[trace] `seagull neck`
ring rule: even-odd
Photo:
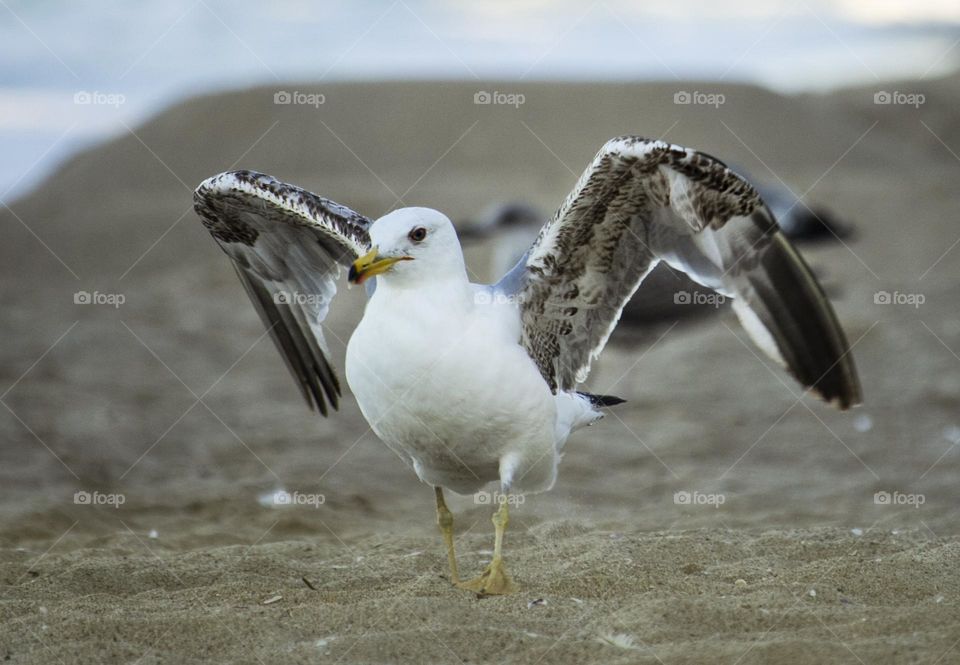
[[[464,268],[459,271],[454,271],[443,273],[436,273],[424,279],[395,279],[395,275],[383,276],[379,278],[374,297],[382,295],[388,300],[398,300],[407,297],[413,297],[427,301],[452,305],[459,302],[467,303],[472,301],[472,291]]]

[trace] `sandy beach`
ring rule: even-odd
[[[960,76],[788,97],[750,86],[695,82],[634,84],[401,82],[316,85],[300,82],[188,99],[114,140],[80,153],[34,191],[0,211],[8,241],[3,244],[0,446],[0,657],[9,662],[472,663],[960,663],[960,353],[958,183],[960,172]],[[804,247],[804,255],[825,284],[853,346],[865,393],[864,406],[841,414],[806,396],[780,371],[759,359],[732,313],[616,331],[586,387],[628,399],[601,423],[571,438],[553,492],[529,497],[512,512],[505,552],[520,593],[481,599],[450,587],[430,491],[370,431],[347,390],[339,413],[326,420],[308,412],[228,263],[192,212],[191,190],[206,176],[236,167],[265,171],[376,218],[396,206],[427,204],[460,223],[492,201],[522,200],[553,211],[605,139],[630,132],[705,150],[765,181],[785,184],[811,204],[828,206],[855,229],[851,238]],[[452,497],[462,571],[479,573],[492,547],[491,509],[469,497]],[[365,301],[361,289],[343,290],[327,318],[337,368]],[[476,280],[489,280],[490,242],[468,247],[467,262]],[[477,90],[523,94],[522,105],[474,105]],[[873,103],[877,90],[923,93],[922,105]],[[677,90],[724,95],[720,105],[674,104]],[[274,104],[277,91],[323,94],[323,104]],[[309,501],[278,506],[270,498],[280,489]]]

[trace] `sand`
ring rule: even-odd
[[[38,189],[0,212],[8,237],[3,245],[0,447],[0,656],[12,662],[247,662],[960,663],[960,489],[960,341],[957,177],[960,172],[960,77],[908,84],[927,95],[921,108],[873,105],[873,87],[789,98],[753,87],[706,84],[406,83],[281,86],[325,93],[323,106],[274,106],[272,88],[189,99],[116,140],[76,156]],[[399,203],[435,206],[462,221],[493,200],[523,200],[554,208],[604,139],[628,131],[696,146],[767,179],[781,178],[812,204],[829,205],[857,229],[851,241],[809,247],[804,253],[827,285],[854,346],[867,404],[847,415],[830,411],[757,359],[730,313],[618,332],[590,377],[589,388],[629,399],[603,422],[570,440],[556,488],[512,510],[506,559],[521,590],[514,596],[481,599],[450,588],[429,491],[369,432],[349,394],[336,417],[324,420],[307,412],[227,263],[191,212],[190,189],[204,177],[235,166],[271,172],[376,217]],[[492,545],[491,507],[453,496],[462,571],[479,573]],[[354,288],[334,303],[329,338],[338,367],[364,297]],[[718,108],[673,105],[677,89],[722,91],[727,102]],[[524,93],[520,108],[473,105],[477,88]],[[278,488],[324,502],[276,507],[267,499]],[[120,306],[74,304],[78,291],[122,297]],[[467,252],[477,279],[487,279],[489,245]],[[123,505],[74,503],[76,492],[99,493],[90,503],[122,495]],[[877,292],[890,292],[904,304],[876,304]],[[678,491],[698,498],[677,504]]]

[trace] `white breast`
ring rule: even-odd
[[[347,380],[375,434],[412,465],[423,481],[467,494],[500,477],[502,461],[509,458],[513,478],[534,491],[552,483],[552,474],[532,467],[549,463],[551,471],[555,465],[555,398],[524,349],[519,344],[519,316],[514,306],[474,298],[475,286],[465,293],[431,292],[427,289],[387,291],[379,287],[348,346],[346,365]]]

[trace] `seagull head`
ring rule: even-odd
[[[360,284],[372,276],[382,276],[384,283],[398,284],[419,282],[440,279],[446,276],[465,276],[465,266],[459,241],[453,225],[447,217],[438,211],[426,208],[403,208],[394,211],[376,220],[369,229],[372,246],[370,251],[356,260],[351,266],[348,279],[351,283]]]

